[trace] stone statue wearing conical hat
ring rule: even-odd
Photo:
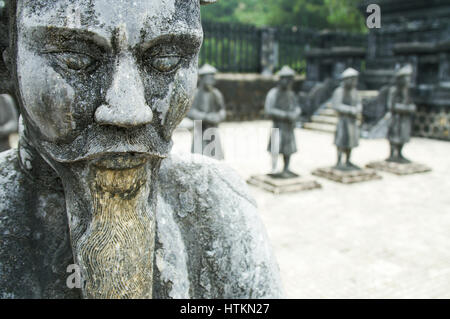
[[[10,95],[6,94],[1,94],[0,97],[0,153],[11,148],[9,141],[10,134],[17,132],[18,128],[18,117],[14,100]]]
[[[357,90],[359,72],[351,68],[344,70],[341,76],[341,85],[333,92],[332,103],[334,109],[338,114],[338,122],[335,135],[335,145],[337,146],[338,154],[337,169],[348,170],[360,169],[350,161],[352,149],[353,149],[359,145],[359,129],[357,119],[362,111],[362,105],[360,97]],[[345,153],[346,159],[345,164],[342,159],[342,158]]]
[[[406,65],[398,70],[395,75],[395,85],[392,86],[389,91],[387,103],[388,112],[390,112],[390,122],[388,132],[388,139],[390,143],[390,155],[387,161],[402,163],[409,163],[409,160],[403,156],[402,152],[404,145],[410,141],[412,126],[412,119],[416,109],[416,105],[412,103],[409,93],[409,88],[413,71],[411,65]]]
[[[194,133],[191,151],[220,160],[224,160],[224,154],[219,132],[218,127],[219,123],[225,120],[226,116],[225,102],[222,94],[218,89],[214,87],[215,83],[215,76],[217,69],[207,63],[199,69],[199,84],[195,94],[194,102],[188,114],[189,119],[194,120]]]
[[[276,170],[276,160],[281,153],[283,155],[284,163],[283,171],[279,174],[273,176],[284,178],[290,178],[298,176],[289,169],[291,155],[297,152],[296,140],[294,130],[296,126],[296,122],[301,114],[301,110],[297,96],[292,90],[292,86],[294,81],[295,71],[285,65],[278,73],[279,79],[278,86],[270,90],[266,97],[265,106],[265,112],[273,121],[273,128],[279,130],[279,134],[275,135],[276,139],[272,136],[269,143],[268,150],[272,154],[273,160],[273,170]]]

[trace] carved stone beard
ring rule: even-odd
[[[151,159],[133,168],[110,169],[111,160],[103,162],[100,167],[95,163],[74,164],[60,171],[66,196],[66,202],[74,259],[81,269],[83,282],[82,293],[85,298],[152,298],[153,282],[153,266],[155,235],[156,183],[161,159]]]

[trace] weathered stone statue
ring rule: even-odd
[[[269,142],[268,151],[272,154],[273,160],[273,170],[276,170],[277,159],[280,153],[283,155],[284,163],[284,170],[276,176],[282,178],[290,178],[298,176],[289,170],[289,167],[291,155],[297,152],[296,141],[294,131],[297,120],[301,114],[301,109],[298,100],[297,95],[293,92],[292,87],[295,75],[295,71],[285,65],[278,74],[280,78],[278,86],[270,90],[266,98],[265,105],[265,112],[273,121],[273,128],[279,129],[278,138],[271,137]]]
[[[132,5],[126,0],[14,0],[9,3],[12,35],[10,45],[5,55],[11,71],[22,114],[19,151],[11,150],[0,154],[0,297],[5,298],[274,298],[282,296],[279,272],[255,205],[244,184],[236,174],[223,165],[201,156],[175,157],[170,155],[172,133],[188,111],[196,85],[198,53],[202,42],[199,0],[134,0]],[[80,282],[68,272],[78,270],[82,276]]]
[[[390,155],[387,161],[402,163],[409,163],[410,161],[403,156],[402,151],[404,145],[410,141],[412,126],[412,117],[416,110],[416,105],[412,103],[409,94],[409,88],[411,80],[411,75],[413,71],[411,66],[407,65],[398,71],[395,76],[396,84],[390,88],[388,96],[387,107],[391,117],[388,132],[388,139],[390,143]]]
[[[18,116],[16,107],[17,103],[15,101],[14,97],[8,94],[0,94],[0,152],[7,150],[11,147],[10,142],[10,135],[13,133],[17,133],[18,129]],[[8,13],[4,1],[0,1],[0,57],[2,52],[9,46],[8,22]],[[2,59],[0,58],[0,92],[6,92],[10,91],[12,82],[8,71]]]
[[[429,172],[433,169],[422,163],[412,162],[404,157],[402,153],[404,145],[410,141],[412,126],[413,116],[416,110],[416,105],[411,101],[409,93],[411,78],[413,70],[412,65],[407,65],[395,72],[394,84],[387,87],[386,108],[387,112],[383,119],[385,127],[387,128],[387,137],[390,143],[390,154],[387,160],[369,163],[367,167],[395,174],[400,176]]]
[[[338,152],[338,159],[336,168],[342,170],[354,170],[359,168],[350,161],[352,149],[359,145],[359,136],[358,117],[362,111],[362,103],[357,90],[359,72],[351,68],[349,68],[342,73],[341,78],[342,82],[340,87],[335,90],[332,100],[333,108],[337,111],[339,119],[336,130],[335,142]],[[346,161],[344,164],[342,158],[345,153]]]
[[[223,96],[219,90],[214,87],[215,83],[215,75],[218,70],[210,65],[206,64],[199,71],[199,86],[196,92],[193,104],[188,114],[189,118],[195,121],[201,121],[201,125],[197,122],[194,128],[194,135],[192,147],[192,152],[202,154],[220,160],[224,159],[223,149],[220,140],[220,136],[218,130],[218,124],[226,119],[225,105]]]
[[[333,181],[345,184],[351,184],[381,179],[382,178],[375,170],[371,169],[361,168],[351,162],[351,154],[353,149],[359,145],[360,130],[358,123],[362,114],[362,102],[357,89],[359,72],[354,69],[350,68],[344,71],[341,75],[341,85],[334,91],[332,99],[332,106],[338,115],[338,121],[335,136],[335,145],[337,146],[338,156],[337,164],[332,167],[319,168],[313,171],[312,175],[323,177]],[[345,162],[342,160],[345,154]]]
[[[14,103],[13,98],[9,95],[5,94],[1,94],[0,97],[0,152],[10,149],[9,136],[13,133],[17,133],[18,127],[18,117]]]

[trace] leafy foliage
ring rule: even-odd
[[[361,0],[219,0],[216,4],[209,6],[203,6],[202,11],[204,21],[237,23],[250,24],[257,26],[295,26],[312,28],[317,29],[337,29],[360,32],[365,30],[364,25],[364,18],[358,9]]]

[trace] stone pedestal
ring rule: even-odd
[[[373,180],[378,180],[382,178],[381,176],[377,174],[375,170],[370,169],[366,169],[346,171],[339,170],[333,167],[327,168],[320,168],[316,170],[311,174],[321,177],[337,182],[345,184],[350,184],[368,181]]]
[[[418,163],[399,163],[384,161],[369,163],[366,167],[373,169],[383,171],[402,176],[404,175],[408,175],[422,173],[430,172],[432,168],[430,168],[425,165]]]
[[[318,182],[301,177],[297,177],[288,179],[275,178],[269,175],[256,175],[258,176],[253,176],[246,182],[249,184],[275,194],[291,193],[311,190],[323,188]]]

